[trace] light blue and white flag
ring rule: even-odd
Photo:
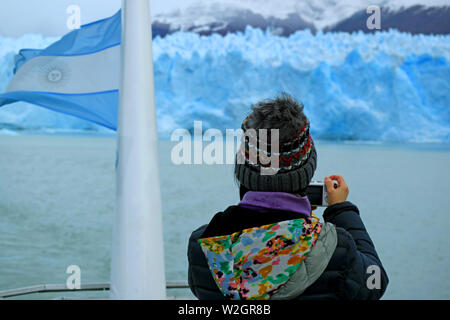
[[[115,15],[109,18],[91,23],[69,33],[53,44],[42,50],[22,49],[16,57],[14,75],[5,93],[0,94],[0,106],[18,101],[23,101],[94,122],[101,125],[115,130],[117,125],[118,95],[120,72],[121,13],[120,9]]]

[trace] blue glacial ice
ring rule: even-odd
[[[249,111],[252,104],[285,91],[304,103],[305,111],[312,124],[311,132],[314,138],[341,140],[396,141],[415,142],[450,142],[450,36],[438,35],[434,36],[412,35],[395,31],[381,32],[371,34],[323,33],[312,34],[307,30],[298,32],[288,37],[281,37],[249,27],[245,33],[205,36],[192,33],[178,32],[164,38],[155,38],[153,43],[158,129],[161,138],[168,138],[176,128],[192,129],[194,120],[203,120],[203,128],[239,128],[242,120]],[[107,130],[88,122],[21,102],[0,108],[0,128],[30,130],[73,130],[106,132]],[[16,39],[0,37],[0,92],[4,91],[13,75],[15,53],[24,47],[43,48],[57,40],[35,35],[26,35]]]

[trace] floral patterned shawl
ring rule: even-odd
[[[228,235],[198,239],[207,260],[215,282],[226,297],[233,299],[269,299],[290,277],[298,268],[313,247],[322,228],[318,218],[314,216],[310,217],[283,221],[267,225],[250,228]]]

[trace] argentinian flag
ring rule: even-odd
[[[15,59],[15,73],[5,93],[0,94],[0,107],[18,101],[23,101],[88,120],[112,129],[117,129],[118,92],[120,73],[121,12],[118,11],[115,15],[109,18],[85,25],[80,28],[69,33],[53,44],[42,50],[24,49],[19,52]]]

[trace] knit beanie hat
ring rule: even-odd
[[[303,112],[303,104],[297,102],[289,94],[284,94],[272,100],[266,100],[253,106],[253,111],[242,123],[243,134],[240,148],[236,155],[235,162],[235,175],[239,182],[249,190],[256,191],[299,193],[305,189],[309,184],[316,168],[317,156],[313,141],[309,132],[310,124]],[[271,129],[278,129],[278,138],[274,143],[272,139]],[[278,157],[278,165],[273,169],[273,163],[268,161],[270,157]]]

